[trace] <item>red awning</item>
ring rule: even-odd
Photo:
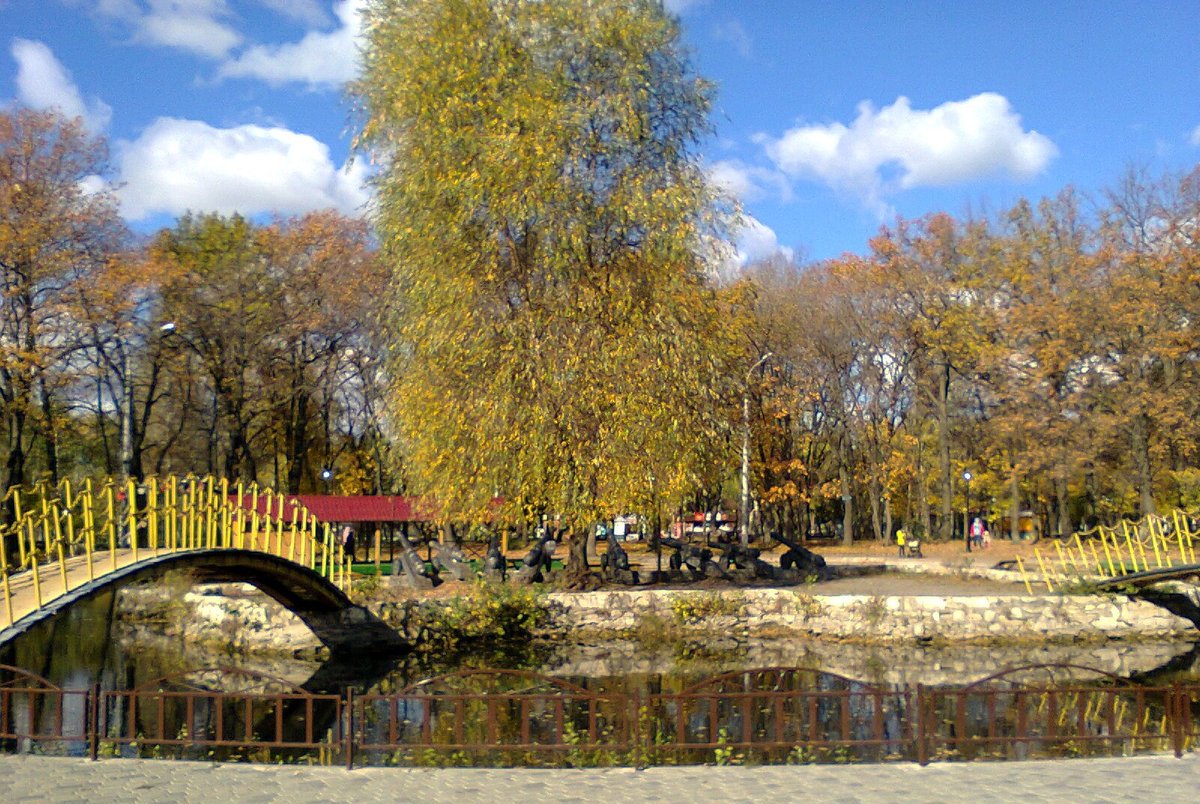
[[[321,522],[349,523],[422,522],[430,519],[429,512],[420,512],[420,501],[414,497],[388,496],[297,495],[288,499],[297,501],[308,509]]]

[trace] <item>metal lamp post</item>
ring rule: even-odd
[[[330,494],[330,485],[333,474],[332,470],[328,468],[324,468],[321,472],[321,477],[324,483],[326,496]]]
[[[966,546],[966,552],[971,552],[971,540],[970,503],[970,484],[973,477],[971,471],[964,471],[962,476],[965,482],[965,514],[964,521],[965,527],[964,531]]]

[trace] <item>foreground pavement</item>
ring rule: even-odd
[[[0,799],[4,802],[232,802],[381,801],[419,800],[434,802],[594,802],[709,801],[732,802],[805,800],[823,802],[1063,802],[1193,802],[1200,798],[1200,754],[1189,754],[1178,760],[1172,756],[985,763],[936,763],[922,769],[916,764],[768,767],[663,767],[644,770],[416,769],[370,768],[349,772],[339,768],[254,765],[121,759],[99,761],[29,756],[0,756]]]

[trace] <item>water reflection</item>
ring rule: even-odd
[[[540,644],[447,657],[416,654],[393,658],[363,654],[320,661],[277,654],[262,655],[203,649],[183,636],[166,636],[120,621],[115,593],[105,593],[81,603],[0,648],[0,663],[23,668],[66,690],[86,690],[97,684],[103,690],[132,690],[162,678],[203,667],[239,668],[280,678],[313,693],[391,693],[424,679],[462,669],[500,668],[532,671],[568,680],[593,693],[654,694],[682,692],[688,686],[722,673],[760,667],[811,667],[873,685],[966,684],[1008,667],[1040,663],[1068,663],[1092,667],[1146,684],[1200,681],[1200,643],[1157,642],[1072,645],[923,647],[854,645],[791,640],[720,644],[646,645],[633,642],[613,642],[600,645]]]
[[[1149,686],[1200,681],[1197,646],[1175,642],[1090,646],[981,647],[857,646],[799,641],[651,646],[620,642],[601,645],[520,645],[509,650],[445,657],[414,654],[398,659],[362,655],[325,661],[204,651],[185,636],[167,637],[120,621],[115,595],[106,594],[74,607],[0,650],[0,663],[26,669],[66,692],[12,693],[26,683],[0,671],[1,750],[30,750],[42,735],[58,733],[57,752],[78,755],[91,749],[85,735],[89,689],[110,693],[95,698],[105,752],[126,756],[145,755],[148,745],[168,756],[242,758],[262,756],[290,761],[341,761],[350,709],[354,708],[355,737],[367,762],[413,764],[444,761],[495,764],[563,763],[705,762],[737,750],[760,761],[838,761],[846,756],[877,761],[911,755],[919,744],[948,756],[1024,756],[1032,741],[1050,738],[1046,749],[1085,754],[1095,750],[1162,749],[1171,712],[1195,711],[1200,701],[1170,704],[1164,692],[1105,691],[1095,675],[1068,669],[1045,690],[961,692],[964,685],[1016,665],[1056,662],[1092,667]],[[916,684],[942,687],[917,702]],[[938,724],[917,736],[915,722]],[[228,668],[220,673],[191,672],[204,667]],[[1069,728],[1072,740],[1051,739]]]

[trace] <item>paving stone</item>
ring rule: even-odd
[[[82,801],[195,802],[395,801],[416,799],[461,804],[509,800],[527,804],[543,801],[655,801],[724,802],[788,800],[802,796],[827,801],[863,802],[902,801],[915,803],[966,800],[977,802],[1083,801],[1144,802],[1150,788],[1156,803],[1193,802],[1200,787],[1200,755],[1190,754],[1178,760],[1171,756],[988,763],[936,763],[924,768],[909,763],[839,766],[706,767],[574,770],[470,769],[343,769],[253,765],[218,765],[160,760],[107,760],[95,763],[77,759],[24,756],[0,756],[0,784],[4,802]]]

